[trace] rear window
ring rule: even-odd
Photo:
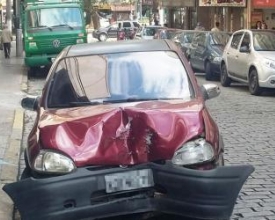
[[[137,22],[133,22],[134,27],[135,27],[139,28],[140,26]]]
[[[123,22],[123,27],[131,27],[131,23],[129,22]]]

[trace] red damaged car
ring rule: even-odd
[[[139,213],[163,213],[205,219],[229,219],[239,192],[248,177],[254,170],[252,165],[223,166],[223,142],[217,126],[211,117],[205,105],[205,100],[218,96],[220,91],[218,86],[211,84],[198,86],[195,77],[182,52],[172,41],[166,40],[142,41],[105,42],[98,44],[73,45],[64,49],[54,62],[50,70],[41,97],[27,97],[22,100],[22,107],[37,111],[37,118],[29,137],[25,154],[26,168],[20,181],[6,185],[2,188],[13,200],[21,215],[22,220],[71,219],[91,218],[95,219]]]

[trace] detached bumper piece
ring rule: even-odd
[[[159,212],[197,218],[208,219],[229,219],[232,213],[238,194],[247,178],[254,170],[253,166],[248,165],[240,166],[227,166],[205,171],[193,170],[173,165],[169,160],[165,165],[150,163],[127,168],[108,168],[99,170],[92,167],[82,168],[71,174],[61,176],[42,179],[29,178],[21,181],[5,185],[3,189],[13,200],[21,215],[22,220],[62,220],[76,220],[87,217],[96,218],[100,218],[124,215],[133,213],[154,212]],[[122,182],[115,178],[116,174],[120,177],[127,173],[132,174],[136,172],[154,176],[146,180],[144,185],[140,184],[143,188],[126,188],[121,187]]]

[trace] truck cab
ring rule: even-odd
[[[23,46],[25,53],[24,63],[29,69],[28,76],[33,75],[37,68],[48,66],[51,66],[53,57],[54,59],[61,51],[61,50],[70,45],[85,43],[87,42],[87,35],[85,27],[85,22],[83,8],[81,2],[77,1],[47,0],[41,1],[28,0],[23,2],[22,3],[22,20],[23,42]]]

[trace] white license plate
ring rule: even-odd
[[[118,173],[113,174],[105,175],[106,190],[107,193],[111,193],[119,191],[131,190],[136,189],[149,187],[154,186],[154,184],[153,173],[151,169],[144,169],[140,170],[137,170]]]

